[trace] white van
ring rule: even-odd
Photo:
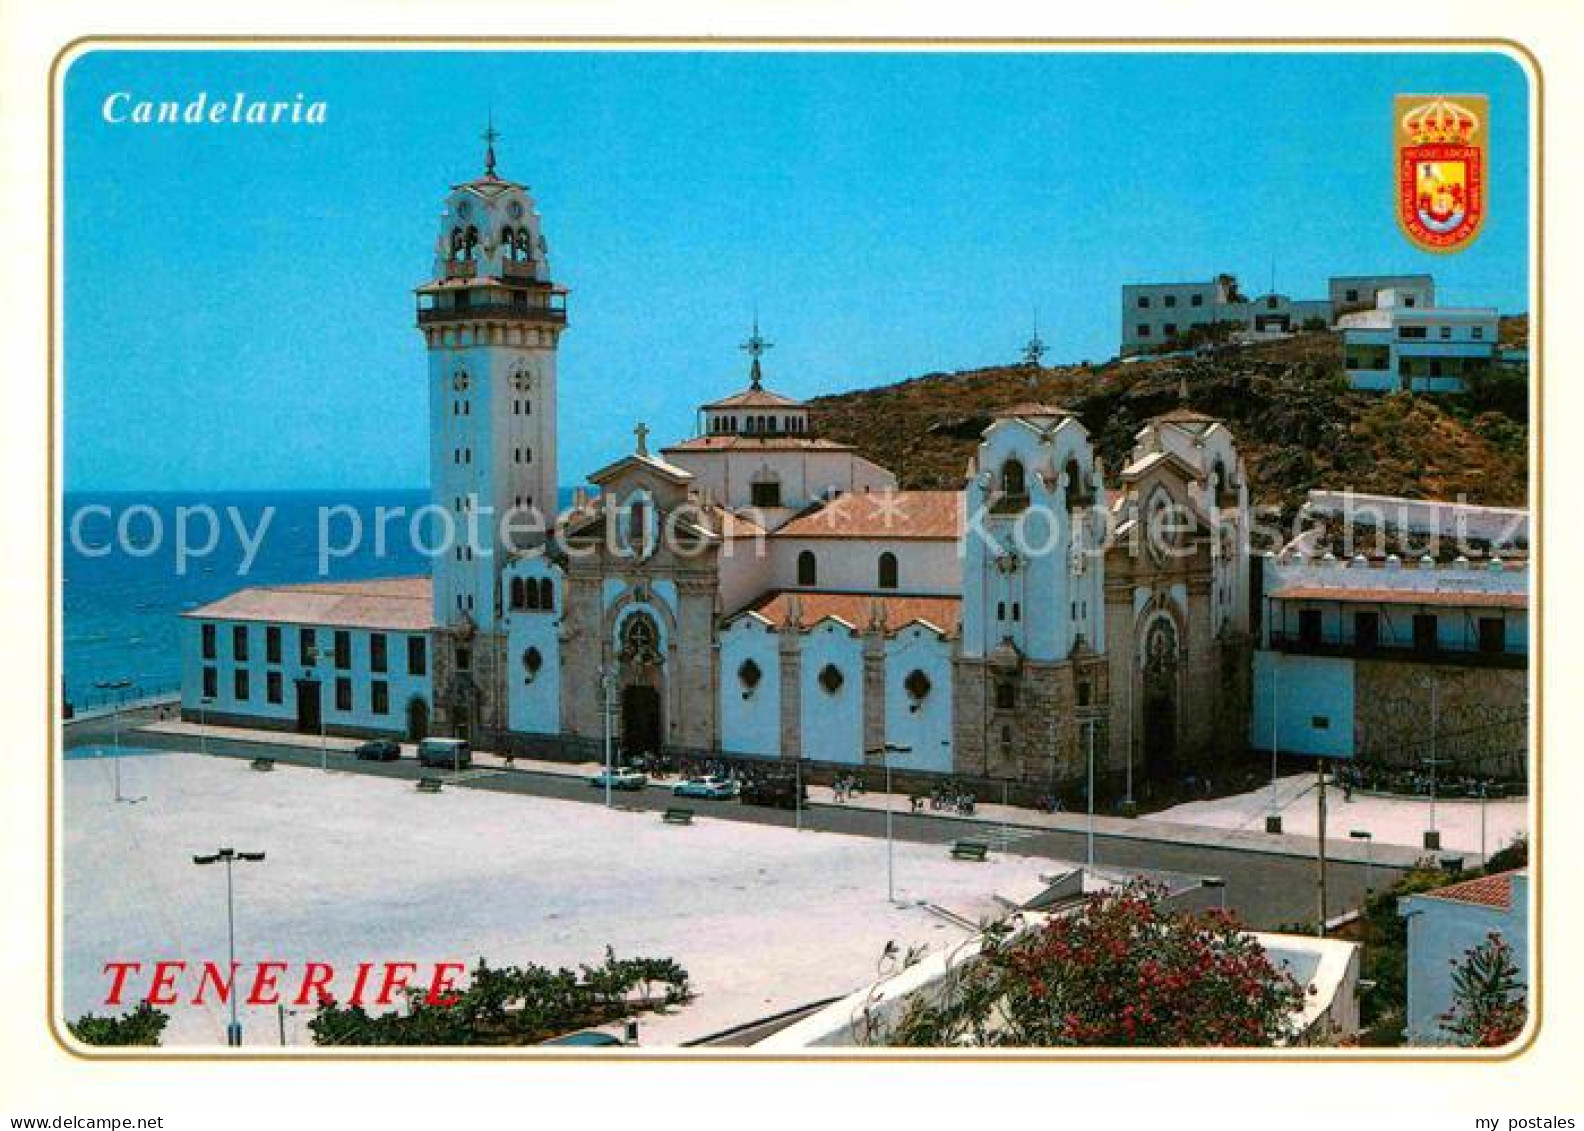
[[[454,769],[469,767],[471,763],[471,749],[467,740],[452,738],[425,738],[419,743],[417,757],[421,766]]]

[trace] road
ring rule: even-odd
[[[1268,930],[1314,921],[1318,908],[1316,863],[1313,859],[1231,847],[1194,845],[1099,834],[1096,838],[1096,861],[1099,871],[1152,871],[1225,880],[1226,906],[1253,928]],[[1022,856],[1081,862],[1087,853],[1084,833],[1011,825],[1003,843],[998,824],[933,813],[910,814],[899,797],[892,830],[897,840],[944,845],[963,838],[990,839],[995,850]],[[473,788],[592,804],[603,804],[603,791],[576,777],[518,769],[504,770],[493,768],[475,770],[448,788]],[[616,795],[618,806],[637,811],[658,811],[679,804],[716,818],[794,829],[798,819],[794,813],[727,801],[691,799],[679,803],[664,785]],[[1359,906],[1365,891],[1366,875],[1376,888],[1389,884],[1401,869],[1332,861],[1327,869],[1328,911],[1333,917]],[[885,836],[885,813],[874,809],[818,804],[803,809],[803,828],[877,838]],[[271,757],[280,763],[316,767],[321,763],[319,749],[209,737],[202,745],[208,755],[243,758]],[[407,780],[435,774],[407,758],[393,763],[362,762],[331,750],[327,761],[332,770]],[[199,751],[197,738],[136,731],[137,719],[122,718],[122,743],[171,751]],[[111,736],[110,720],[92,720],[68,727],[67,748],[108,742]],[[1208,907],[1220,903],[1221,889],[1183,895],[1179,905]]]

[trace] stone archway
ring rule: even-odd
[[[617,643],[620,675],[620,699],[621,745],[624,754],[658,753],[665,747],[665,677],[664,656],[660,626],[645,608],[631,611],[622,622]]]

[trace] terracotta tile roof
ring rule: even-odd
[[[1505,910],[1510,910],[1512,906],[1512,879],[1520,870],[1516,869],[1494,875],[1481,877],[1421,893],[1422,897],[1477,905]]]
[[[803,436],[768,436],[764,437],[726,434],[696,437],[662,449],[663,453],[724,450],[742,450],[765,451],[797,450],[853,451],[852,446],[825,439]]]
[[[707,409],[718,409],[742,407],[802,408],[802,402],[768,390],[751,388],[718,401],[708,403],[700,407]]]
[[[432,610],[432,581],[427,575],[354,581],[323,581],[294,585],[248,587],[182,615],[189,618],[412,631],[423,631],[435,626]]]
[[[1527,593],[1442,590],[1430,590],[1305,586],[1288,586],[1271,591],[1270,598],[1286,600],[1331,601],[1354,603],[1379,603],[1452,607],[1469,607],[1527,609]]]
[[[956,597],[899,595],[867,592],[850,592],[779,590],[766,593],[728,619],[734,620],[743,615],[754,614],[776,626],[785,622],[793,597],[800,605],[800,623],[809,627],[828,617],[835,617],[858,629],[866,628],[871,620],[874,603],[879,602],[883,609],[888,632],[893,634],[913,623],[923,621],[952,636],[959,631],[961,619],[961,599]]]
[[[963,528],[962,493],[954,491],[887,491],[840,494],[828,502],[811,507],[775,531],[773,537],[950,540],[958,539]]]

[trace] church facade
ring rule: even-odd
[[[902,491],[893,473],[816,431],[806,405],[766,387],[763,339],[754,327],[746,387],[700,405],[698,434],[654,447],[640,424],[632,453],[592,473],[567,510],[557,512],[556,350],[569,318],[528,189],[497,176],[491,151],[484,176],[454,187],[445,199],[430,279],[418,288],[418,325],[428,354],[432,508],[455,533],[426,578],[250,588],[185,615],[183,713],[194,719],[337,733],[465,735],[481,748],[560,758],[598,756],[608,732],[619,750],[781,761],[830,768],[881,764],[922,773],[999,779],[1039,793],[1082,781],[1091,755],[1105,777],[1181,772],[1227,751],[1247,732],[1250,656],[1249,500],[1243,464],[1224,424],[1183,410],[1146,423],[1125,466],[1109,478],[1080,419],[1056,406],[1022,403],[995,414],[957,491]]]

